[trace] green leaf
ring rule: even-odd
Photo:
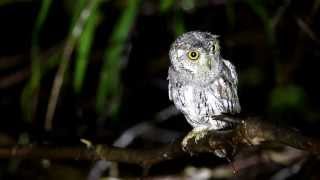
[[[247,3],[253,11],[261,20],[264,26],[265,32],[270,45],[274,45],[275,41],[275,37],[274,28],[272,24],[272,18],[268,13],[265,3],[266,3],[266,1],[258,0],[246,0]]]
[[[75,13],[76,18],[74,23],[73,26],[71,26],[69,34],[65,43],[61,58],[61,61],[55,77],[53,83],[52,89],[50,95],[46,114],[45,125],[45,129],[50,131],[52,127],[52,123],[55,112],[56,107],[65,77],[66,72],[67,72],[73,52],[78,41],[84,30],[84,26],[88,20],[93,10],[97,7],[97,3],[101,1],[97,0],[90,0],[92,1],[87,1],[87,2],[79,14]]]
[[[138,0],[128,0],[126,8],[123,11],[113,30],[109,43],[105,51],[104,60],[100,76],[99,85],[98,85],[96,101],[96,108],[98,112],[102,112],[105,107],[108,98],[117,96],[118,97],[120,96],[121,88],[120,77],[121,63],[121,59],[125,44],[129,33],[134,23],[136,15],[138,14],[138,10],[140,1]]]
[[[74,85],[74,89],[76,93],[80,93],[81,89],[82,89],[85,76],[87,68],[89,56],[94,36],[96,28],[98,24],[99,14],[99,9],[95,8],[89,18],[80,37],[76,51],[76,59],[75,66],[74,79],[73,83]]]
[[[38,91],[40,87],[41,75],[41,67],[39,51],[39,36],[41,29],[43,26],[48,15],[50,6],[51,6],[52,2],[52,0],[43,0],[37,17],[35,23],[32,33],[31,46],[31,77],[29,81],[23,90],[21,97],[21,103],[22,111],[26,120],[31,121],[33,117],[33,115],[36,109],[37,103]]]
[[[271,92],[270,97],[270,108],[274,111],[282,111],[288,109],[298,109],[303,107],[305,103],[305,93],[303,89],[301,87],[293,85],[289,85],[287,86],[283,86],[277,87]]]
[[[181,12],[179,10],[177,13],[176,11],[175,18],[175,35],[176,37],[182,34],[186,31],[185,28],[183,17]]]
[[[235,13],[235,0],[227,0],[226,5],[226,13],[229,25],[231,26],[231,29],[233,29],[235,25],[235,18],[236,20],[235,16],[236,18]]]
[[[71,22],[70,29],[72,29],[74,27],[78,20],[81,13],[86,6],[87,6],[88,2],[85,0],[78,0],[75,4],[73,0],[71,1],[66,1],[70,3],[70,5],[72,12]]]
[[[162,12],[166,12],[171,8],[174,6],[175,2],[175,0],[161,0],[160,5],[160,11]]]

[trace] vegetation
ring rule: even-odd
[[[167,85],[168,51],[171,43],[176,37],[184,32],[194,30],[208,31],[220,35],[223,49],[223,57],[230,60],[236,65],[240,80],[239,92],[243,113],[255,114],[265,117],[274,123],[295,127],[305,134],[317,137],[320,123],[319,104],[319,87],[317,81],[320,49],[319,30],[319,0],[310,1],[214,0],[210,1],[182,0],[169,0],[151,1],[129,0],[112,1],[104,0],[68,0],[62,1],[44,0],[40,1],[26,0],[2,0],[0,4],[1,23],[0,34],[0,91],[1,121],[0,146],[29,146],[33,144],[48,144],[54,147],[62,145],[75,146],[81,144],[78,139],[83,138],[95,143],[119,145],[117,139],[129,131],[130,137],[126,145],[143,149],[172,142],[178,135],[191,129],[182,117],[169,110],[172,103],[167,99]],[[0,179],[37,178],[85,179],[92,171],[91,162],[83,161],[71,162],[57,162],[13,159],[0,161]],[[190,165],[214,168],[227,163],[213,157],[205,155],[198,158],[187,157],[179,163],[178,159],[170,165],[159,165],[150,172],[151,177],[176,176]],[[319,177],[319,173],[312,171],[319,161],[303,156],[304,163],[299,164],[300,169],[296,174],[292,173],[289,177]],[[119,167],[119,177],[140,177],[142,170],[129,166]],[[249,173],[243,178],[257,178],[265,174],[271,177],[282,170],[274,164],[270,165],[277,170],[268,169],[264,172],[255,169],[256,177]],[[296,160],[281,166],[290,168],[297,164]],[[148,123],[148,131],[141,128]],[[242,172],[249,172],[247,168]]]

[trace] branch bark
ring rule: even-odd
[[[180,139],[171,144],[165,145],[159,148],[151,149],[140,149],[118,148],[105,145],[71,147],[49,147],[41,146],[19,147],[6,147],[0,148],[0,158],[5,158],[16,157],[30,159],[44,158],[53,159],[95,160],[104,159],[104,160],[121,162],[141,165],[143,167],[149,167],[155,164],[182,156],[187,155],[188,154],[181,149],[181,139]],[[196,142],[192,138],[188,143],[187,147],[190,153],[214,152],[214,150],[227,147],[231,147],[237,149],[244,148],[248,148],[251,146],[258,146],[264,143],[276,143],[289,146],[315,154],[320,154],[320,140],[304,136],[295,130],[279,127],[261,120],[258,118],[250,118],[250,117],[241,120],[239,124],[235,129],[225,132],[210,131],[206,136]],[[235,118],[233,117],[223,116],[222,119],[225,118]]]

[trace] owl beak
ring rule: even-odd
[[[211,63],[211,59],[208,59],[207,62],[207,66],[209,69],[210,70],[211,70],[211,66],[212,68]]]

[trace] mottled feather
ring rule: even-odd
[[[175,106],[184,114],[187,120],[193,127],[206,126],[210,129],[215,129],[217,130],[227,128],[230,124],[221,121],[214,117],[223,113],[235,114],[240,112],[241,110],[237,93],[237,88],[238,82],[236,70],[232,63],[223,59],[220,55],[220,48],[218,42],[217,36],[202,32],[190,32],[181,36],[175,41],[171,47],[170,53],[171,65],[168,73],[169,87],[169,99],[174,102]],[[201,57],[198,63],[190,61],[186,55],[190,50],[199,51]],[[206,68],[205,61],[210,61],[211,67]],[[216,46],[214,50],[213,50],[212,46]]]

